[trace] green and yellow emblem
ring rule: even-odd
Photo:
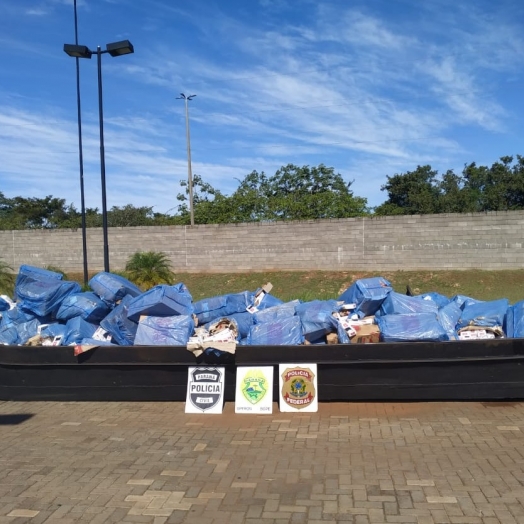
[[[267,392],[267,381],[262,371],[250,369],[243,379],[243,383],[242,392],[244,396],[250,403],[254,405],[264,398]]]

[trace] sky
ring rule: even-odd
[[[491,165],[502,156],[524,154],[524,4],[521,0],[349,0],[146,0],[77,0],[78,42],[93,50],[127,38],[133,43],[135,54],[118,57],[102,54],[104,144],[107,207],[131,205],[152,207],[154,212],[174,214],[179,204],[176,198],[188,176],[185,104],[179,93],[196,96],[188,103],[192,172],[225,194],[231,194],[252,170],[272,175],[286,164],[333,167],[372,208],[388,199],[382,188],[388,177],[428,164],[442,174],[450,168],[460,174],[465,164]],[[43,198],[51,194],[80,209],[81,196],[75,59],[63,53],[64,43],[75,44],[74,0],[0,0],[0,191],[6,197]],[[97,61],[94,54],[91,60],[79,59],[85,202],[87,207],[102,209]]]

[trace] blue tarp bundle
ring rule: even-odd
[[[524,300],[521,300],[508,308],[506,316],[506,322],[504,327],[504,331],[507,337],[514,338],[524,338]]]
[[[431,313],[420,313],[418,314],[398,314],[379,316],[376,320],[380,330],[380,337],[383,342],[389,342],[426,341],[433,342],[450,340],[443,326],[439,323],[435,314]]]
[[[0,344],[14,345],[18,343],[18,332],[17,328],[15,324],[6,325],[0,326]]]
[[[191,315],[193,312],[192,298],[186,286],[182,282],[172,286],[163,284],[154,287],[137,297],[129,304],[128,313],[128,318],[134,321],[138,322],[141,315],[150,316],[156,316],[160,317],[178,315]]]
[[[27,341],[38,333],[38,327],[41,325],[37,318],[29,321],[17,325],[18,340],[17,344],[25,344]]]
[[[45,269],[27,265],[21,265],[15,281],[14,296],[16,300],[20,298],[18,294],[18,288],[27,282],[31,282],[51,279],[58,280],[62,280],[64,276],[60,273]]]
[[[300,319],[296,316],[289,316],[276,321],[266,322],[259,324],[255,324],[251,327],[250,332],[246,340],[247,345],[301,345],[304,341],[304,337],[302,333],[302,327]]]
[[[372,277],[374,278],[360,279],[355,282],[337,298],[347,304],[352,303],[357,305],[355,312],[360,318],[373,315],[378,311],[383,301],[392,290],[390,282],[381,277]]]
[[[199,325],[205,324],[218,318],[225,317],[232,314],[245,312],[247,307],[252,300],[252,294],[246,291],[245,292],[234,294],[230,294],[203,299],[194,303],[194,312],[198,319]]]
[[[283,304],[283,301],[275,297],[269,293],[264,293],[262,289],[263,288],[259,288],[251,295],[251,299],[248,305],[248,307],[256,306],[257,310],[262,310],[274,307]],[[261,299],[258,304],[255,304],[257,293],[263,293]]]
[[[450,340],[454,340],[458,338],[456,330],[456,326],[461,315],[462,311],[456,303],[451,301],[446,305],[440,308],[438,312],[438,318],[440,323],[444,328],[449,337]]]
[[[117,344],[126,346],[129,345],[133,345],[138,325],[138,324],[128,318],[128,309],[129,305],[134,298],[130,295],[126,295],[105,318],[101,320],[100,325],[104,330],[111,334],[112,338]]]
[[[1,297],[0,298],[0,312],[7,311],[10,309],[10,305],[8,301],[7,301]]]
[[[506,299],[498,299],[500,300],[472,303],[464,303],[462,310],[462,314],[457,324],[457,330],[467,326],[494,327],[498,326],[502,328],[505,322],[505,316],[509,306],[509,301]]]
[[[269,308],[263,309],[253,314],[253,319],[255,324],[259,324],[263,323],[276,321],[292,316],[296,315],[296,307],[300,304],[300,300],[295,300],[285,303],[282,302],[278,305],[273,306]]]
[[[380,309],[377,313],[378,316],[397,314],[431,313],[436,314],[438,311],[438,305],[432,299],[428,300],[417,297],[412,297],[391,291],[382,303]]]
[[[456,295],[450,299],[454,302],[462,309],[466,306],[482,302],[484,302],[464,295]]]
[[[90,323],[84,320],[80,317],[73,317],[67,321],[64,336],[61,342],[62,346],[81,343],[82,340],[88,338],[92,338],[98,326]]]
[[[416,296],[416,298],[427,300],[431,300],[436,303],[439,308],[441,308],[447,305],[450,301],[450,299],[444,295],[441,294],[436,292],[430,292],[428,293],[424,293]]]
[[[49,338],[53,339],[57,336],[61,336],[64,338],[66,334],[68,328],[67,328],[66,324],[54,323],[43,325],[41,327],[41,336],[45,338]]]
[[[28,312],[22,311],[17,305],[15,307],[9,310],[2,313],[2,317],[0,321],[0,326],[16,325],[17,324],[31,320],[36,316]]]
[[[308,302],[302,303],[296,306],[296,315],[301,319],[304,337],[310,341],[316,340],[329,333],[337,332],[339,323],[333,316],[333,312],[340,310],[340,303],[335,300],[314,300]]]
[[[194,331],[194,321],[190,315],[175,315],[177,316],[159,317],[150,316],[142,319],[139,323],[134,342],[135,345],[186,345],[190,337]]]
[[[53,279],[43,279],[38,281],[27,279],[18,286],[17,293],[20,302],[19,306],[22,310],[30,312],[36,316],[45,317],[49,315],[55,315],[63,301],[67,296],[81,291],[80,285],[76,282]]]
[[[100,298],[94,292],[84,292],[69,295],[63,300],[56,315],[56,319],[65,321],[76,316],[79,316],[88,322],[93,323],[98,323],[109,313],[110,307]]]
[[[136,297],[142,294],[142,290],[134,284],[122,276],[106,272],[99,272],[90,279],[89,284],[91,288],[97,295],[108,303],[113,304],[121,299],[126,295],[131,295],[132,297]]]

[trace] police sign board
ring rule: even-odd
[[[285,412],[314,412],[318,411],[317,384],[317,364],[279,364],[279,390],[280,394],[279,403],[280,411]]]
[[[222,413],[223,408],[224,388],[224,367],[200,367],[190,366],[188,369],[188,378],[186,400],[185,413],[211,413],[218,414]]]
[[[260,414],[272,414],[273,392],[273,366],[268,366],[256,367],[238,366],[236,372],[235,413]]]

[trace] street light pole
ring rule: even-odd
[[[106,188],[105,157],[104,137],[103,114],[102,76],[101,59],[102,51],[99,45],[96,52],[97,56],[98,82],[99,119],[100,151],[101,180],[102,198],[103,240],[104,264],[104,271],[109,273],[109,249],[108,234],[107,211]]]
[[[183,93],[179,93],[182,95],[176,99],[184,99],[185,103],[186,131],[187,154],[188,162],[188,181],[189,189],[190,211],[190,222],[191,226],[194,226],[194,218],[193,195],[193,182],[191,162],[190,137],[189,114],[188,106],[188,102],[193,99],[196,95],[191,95],[187,96]]]
[[[88,280],[87,242],[86,223],[85,197],[84,186],[83,152],[82,135],[81,110],[80,87],[80,78],[79,57],[76,57],[76,78],[77,100],[78,141],[79,145],[79,158],[80,180],[81,214],[82,243],[83,261],[83,276],[84,286],[87,286]],[[77,7],[77,0],[74,0],[74,15],[75,37],[75,44],[78,45],[78,30]]]
[[[108,230],[107,214],[106,193],[105,158],[103,120],[102,74],[101,61],[101,54],[108,53],[114,57],[132,53],[134,52],[133,45],[127,40],[107,44],[104,51],[98,45],[96,51],[91,51],[87,46],[79,45],[64,44],[64,51],[70,56],[77,58],[91,58],[92,54],[97,54],[98,82],[99,120],[100,138],[100,158],[101,176],[102,198],[103,240],[104,238],[104,271],[109,273],[109,253]]]

